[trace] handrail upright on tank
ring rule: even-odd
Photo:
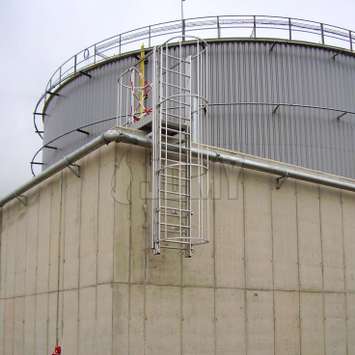
[[[286,31],[288,35],[287,39],[292,42],[295,33],[316,35],[322,45],[327,45],[326,40],[330,39],[340,41],[342,45],[338,44],[338,49],[353,52],[355,48],[355,31],[323,23],[297,18],[263,15],[219,15],[217,16],[195,17],[182,20],[169,21],[142,27],[121,33],[95,43],[78,52],[67,60],[54,71],[47,83],[44,92],[36,104],[33,116],[35,131],[43,140],[43,130],[39,128],[40,124],[36,121],[40,117],[44,119],[46,114],[45,109],[48,100],[63,83],[78,75],[87,75],[87,70],[98,64],[115,58],[130,50],[130,45],[144,41],[151,47],[153,39],[178,34],[183,37],[187,34],[201,33],[201,31],[216,31],[216,38],[228,38],[232,36],[224,36],[223,30],[237,29],[250,29],[254,39],[261,38],[258,31],[267,29],[277,31],[275,36],[268,35],[268,38],[280,39],[280,31]],[[250,36],[241,35],[237,30],[233,37],[240,38],[250,38]],[[312,41],[305,37],[302,41],[319,44],[317,41]]]

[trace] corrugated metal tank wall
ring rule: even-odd
[[[270,103],[285,103],[336,108],[355,112],[355,57],[347,53],[339,54],[333,59],[334,50],[313,46],[280,42],[275,45],[270,41],[221,41],[209,43],[210,71],[209,103],[265,102]],[[209,108],[209,130],[211,134],[205,142],[212,145],[227,148],[349,177],[355,177],[354,150],[354,115],[348,115],[338,121],[339,113],[325,110],[296,107],[280,107],[274,114],[272,105],[217,105]],[[121,72],[137,60],[132,56],[103,66],[90,72],[92,79],[82,76],[63,87],[60,91],[61,97],[55,97],[49,102],[45,124],[45,141],[84,124],[112,117],[117,115],[117,80]],[[74,133],[57,142],[60,151],[44,150],[44,162],[51,163],[75,147],[92,138],[79,133]],[[88,129],[95,134],[113,125],[113,121]]]

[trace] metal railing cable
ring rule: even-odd
[[[117,120],[117,116],[116,116],[104,119],[87,124],[81,126],[68,131],[48,141],[39,148],[35,153],[30,163],[31,172],[33,176],[37,176],[34,170],[34,166],[36,165],[40,165],[42,166],[46,165],[46,164],[37,160],[38,155],[46,148],[52,144],[56,142],[65,137],[74,133],[82,133],[85,128],[87,128],[111,121]],[[55,147],[55,149],[59,149],[57,148]],[[92,133],[87,132],[90,134]]]
[[[332,107],[316,106],[303,104],[279,102],[263,102],[243,101],[239,102],[213,102],[207,104],[207,108],[217,107],[220,106],[224,107],[229,106],[264,106],[273,108],[269,114],[276,114],[277,110],[281,107],[296,108],[303,108],[309,110],[317,110],[329,112],[333,112],[337,114],[334,119],[338,121],[349,115],[353,119],[355,116],[355,111],[346,110]],[[100,120],[87,124],[81,126],[73,129],[62,134],[46,142],[36,151],[30,163],[32,175],[36,176],[34,169],[34,165],[39,165],[43,166],[46,164],[37,160],[40,153],[49,146],[53,148],[52,144],[57,142],[61,139],[67,136],[72,134],[77,133],[83,134],[83,131],[87,128],[111,121],[114,121],[121,117],[126,117],[125,115],[123,116],[116,116]]]
[[[209,107],[224,106],[243,106],[247,105],[252,106],[269,106],[273,107],[272,113],[275,114],[280,107],[301,108],[311,109],[340,113],[335,119],[339,120],[347,115],[355,115],[355,111],[344,110],[342,109],[330,107],[312,105],[304,104],[291,103],[279,102],[258,102],[246,101],[244,102],[223,102],[209,103],[208,105]]]

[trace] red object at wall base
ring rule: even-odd
[[[52,355],[60,355],[61,353],[61,346],[57,345],[56,344],[54,352],[53,351]]]

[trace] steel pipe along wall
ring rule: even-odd
[[[212,132],[204,137],[204,144],[231,149],[304,167],[353,178],[355,177],[355,166],[353,157],[355,152],[354,132],[355,106],[354,96],[355,88],[355,56],[347,51],[337,52],[333,48],[289,41],[245,40],[209,40],[209,67],[204,69],[209,71],[210,78],[209,93],[209,120],[206,124],[206,132]],[[137,61],[136,53],[111,61],[104,62],[89,71],[91,77],[84,75],[78,76],[61,87],[57,92],[61,96],[52,96],[45,105],[44,130],[44,143],[76,128],[117,115],[117,79],[122,72]],[[43,162],[48,166],[99,134],[112,127],[113,123],[109,121],[92,125],[88,129],[89,135],[79,132],[68,134],[54,143],[55,147],[43,148]],[[148,57],[146,74],[150,75],[151,64]],[[190,46],[187,42],[185,49],[188,54]],[[172,45],[171,52],[176,49]]]

